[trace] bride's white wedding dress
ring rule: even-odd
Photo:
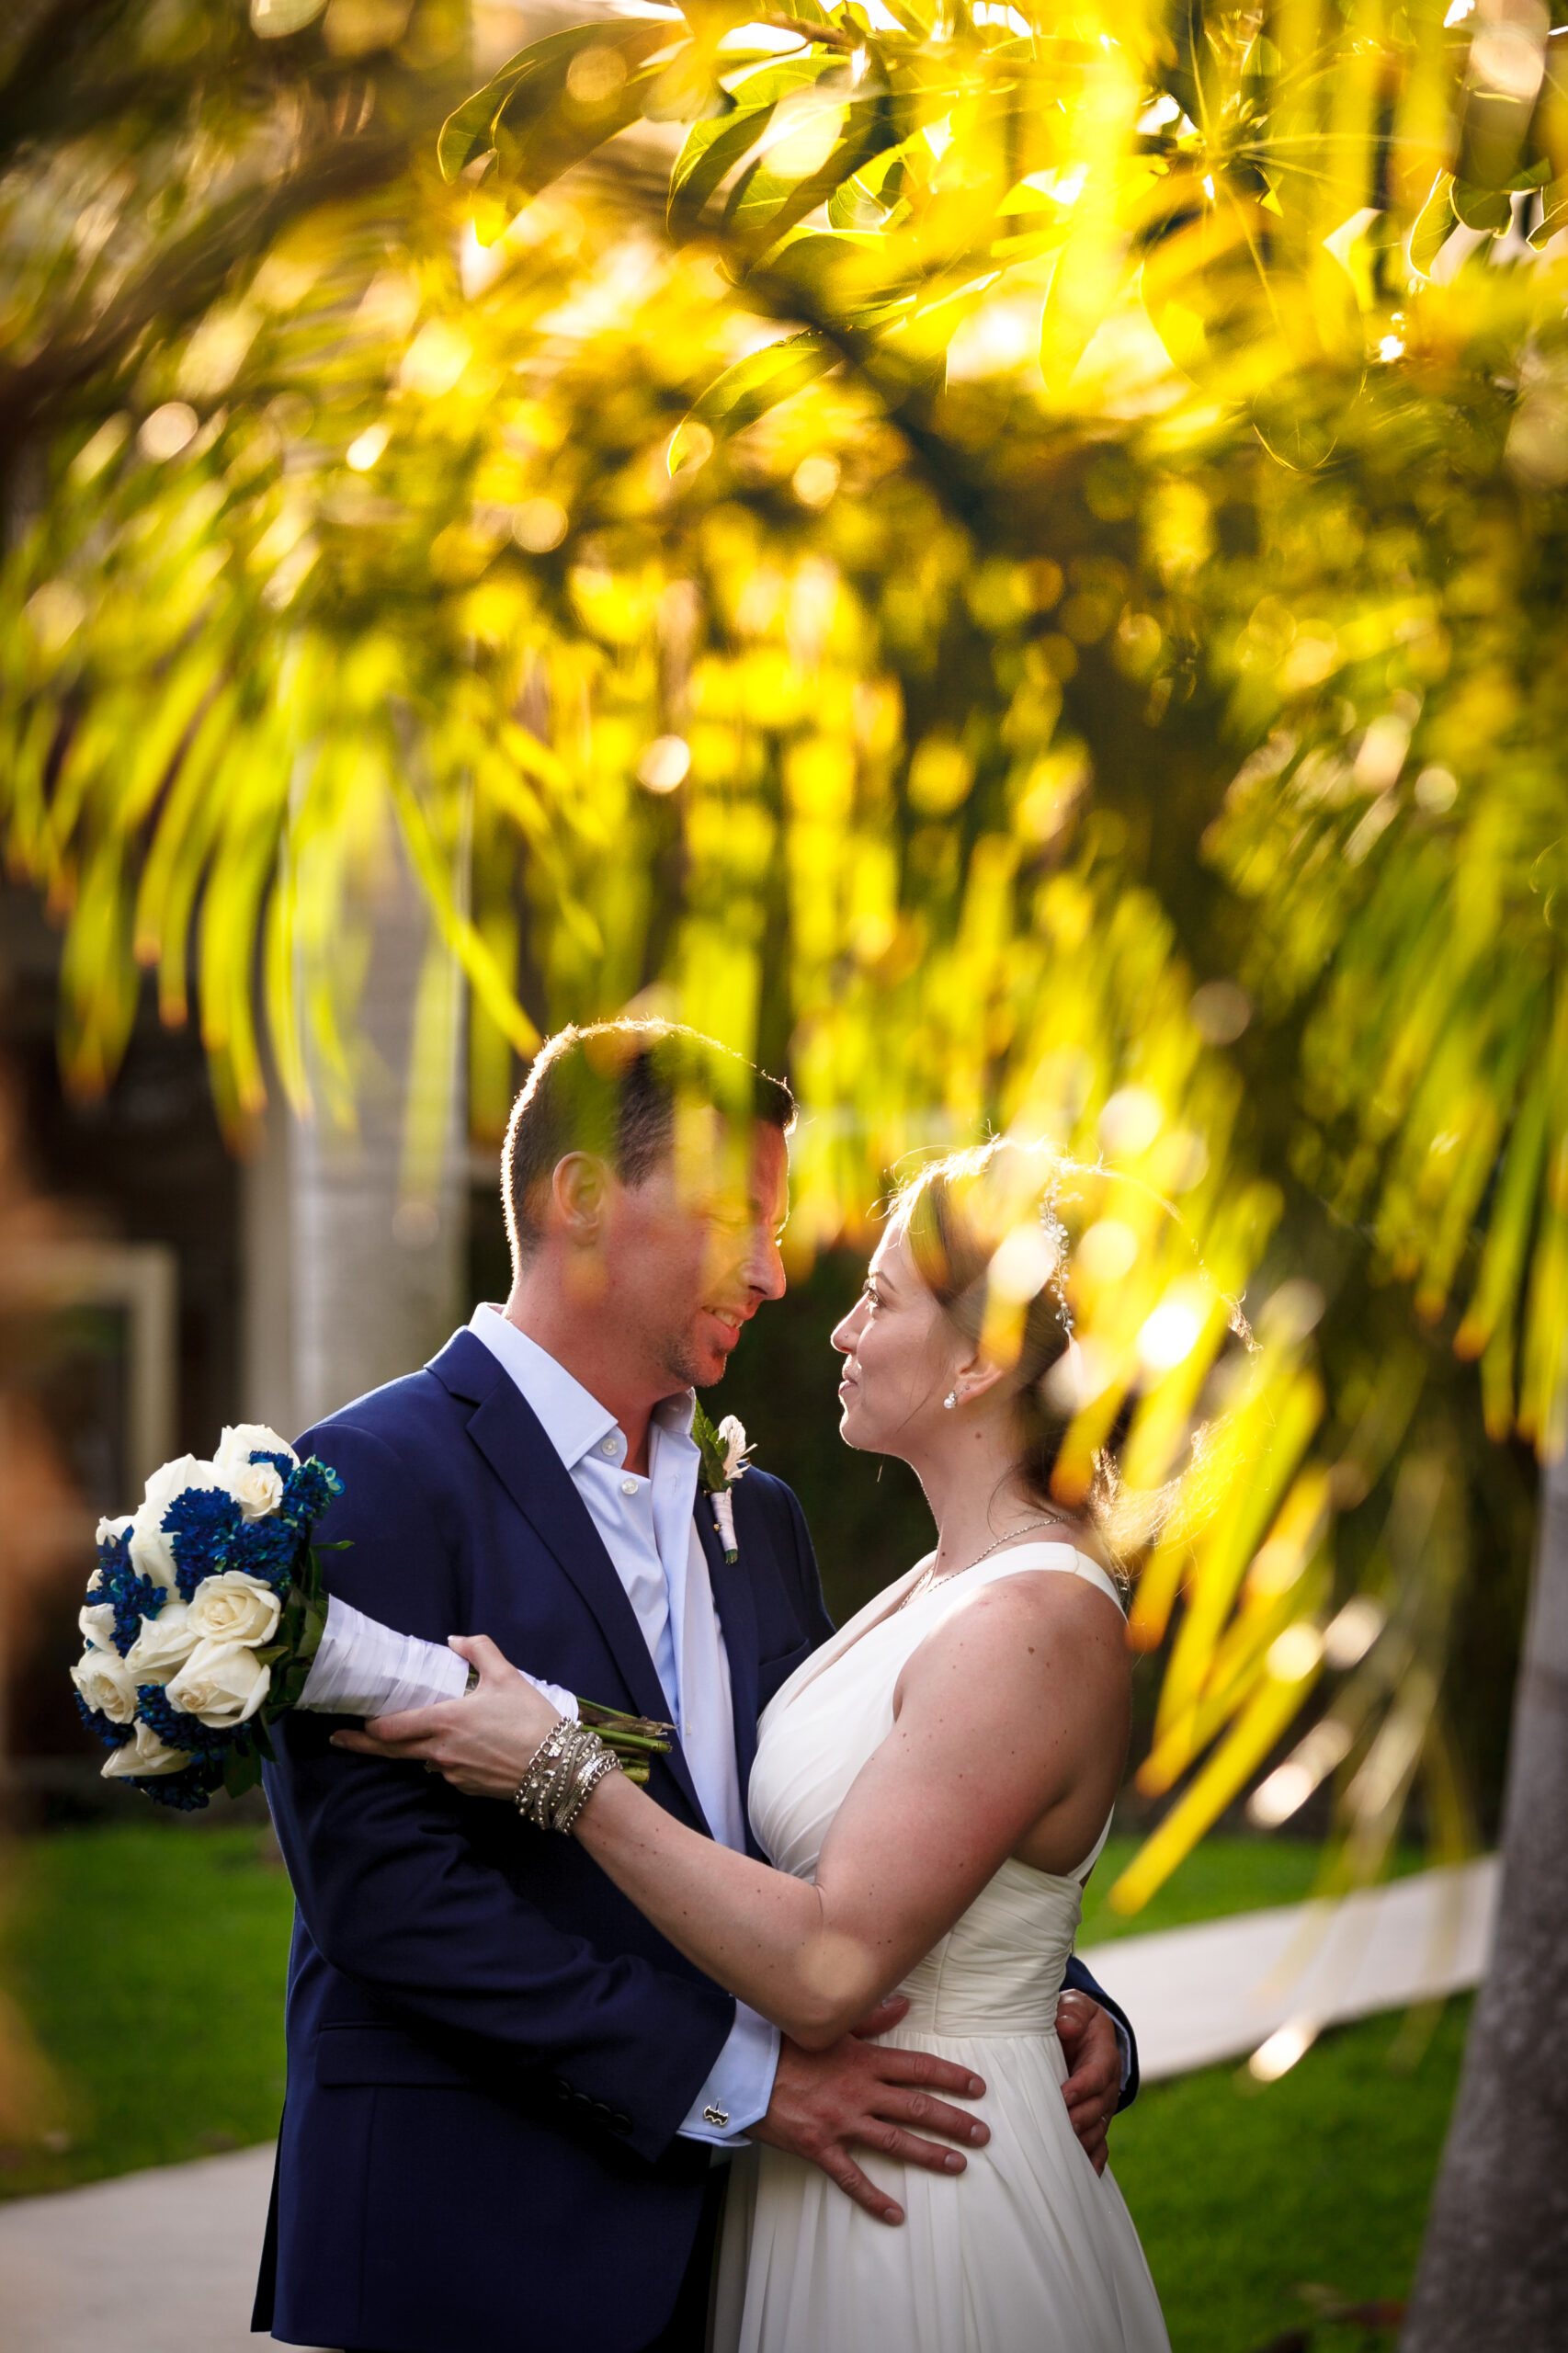
[[[912,2008],[886,2043],[922,2047],[979,2073],[988,2088],[976,2106],[992,2136],[959,2176],[942,2176],[857,2151],[866,2172],[905,2210],[901,2229],[873,2220],[812,2165],[771,2147],[751,2147],[734,2164],[716,2285],[714,2353],[1169,2353],[1158,2301],[1130,2215],[1109,2170],[1097,2177],[1073,2132],[1060,2089],[1068,2071],[1053,2028],[1057,1998],[1081,1915],[1082,1885],[1105,1836],[1072,1877],[1051,1877],[1010,1859],[902,1986]],[[861,1768],[893,1727],[892,1693],[904,1661],[948,1612],[993,1580],[1028,1570],[1072,1573],[1116,1595],[1107,1573],[1065,1544],[1022,1545],[898,1608],[926,1563],[867,1607],[785,1683],[763,1716],[748,1803],[756,1835],[775,1865],[810,1881],[832,1821]]]

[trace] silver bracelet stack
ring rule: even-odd
[[[576,1722],[562,1717],[533,1755],[513,1801],[524,1818],[542,1829],[569,1834],[597,1783],[608,1773],[622,1770],[619,1757],[591,1730]]]

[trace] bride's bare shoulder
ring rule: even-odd
[[[1100,1578],[1042,1563],[1038,1568],[1020,1565],[1010,1574],[992,1579],[953,1607],[919,1647],[930,1665],[960,1669],[971,1667],[988,1678],[1002,1673],[1033,1682],[1043,1673],[1102,1671],[1119,1677],[1131,1673],[1121,1608]]]

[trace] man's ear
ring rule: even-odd
[[[551,1180],[551,1222],[572,1242],[581,1246],[595,1245],[601,1239],[608,1188],[608,1174],[603,1162],[590,1154],[579,1152],[566,1154],[555,1165]]]

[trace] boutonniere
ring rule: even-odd
[[[731,1490],[747,1470],[750,1448],[744,1427],[735,1415],[726,1415],[715,1429],[699,1402],[695,1403],[692,1433],[700,1453],[699,1486],[711,1501],[714,1520],[723,1549],[726,1564],[733,1565],[739,1560]]]

